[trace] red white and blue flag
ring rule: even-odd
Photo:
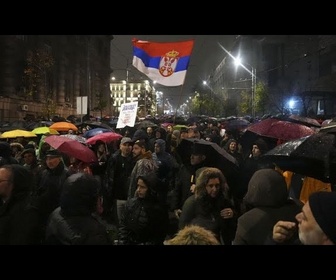
[[[151,79],[164,86],[178,86],[183,85],[188,67],[194,43],[194,40],[183,41],[179,42],[152,42],[133,39],[133,66],[137,68],[141,72],[147,75]]]

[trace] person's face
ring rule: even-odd
[[[134,144],[133,147],[132,151],[133,157],[136,157],[142,154],[144,150],[145,149],[136,144]]]
[[[211,180],[210,178],[206,186],[206,188],[207,194],[213,198],[217,197],[218,194],[220,189],[220,182],[219,178],[212,178]]]
[[[11,177],[11,174],[9,170],[2,168],[0,168],[0,197],[4,198],[8,198],[11,192],[13,185]]]
[[[237,147],[237,143],[235,142],[231,142],[229,146],[229,149],[232,151],[236,151]]]
[[[139,178],[137,184],[137,190],[136,188],[137,196],[140,198],[144,198],[146,196],[148,189],[148,188],[143,180]]]
[[[195,138],[195,133],[193,129],[189,129],[188,132],[188,136],[186,137],[191,138]]]
[[[205,158],[205,156],[200,154],[191,154],[190,161],[191,165],[196,165],[202,162]]]
[[[105,145],[103,144],[99,144],[98,149],[98,151],[103,152],[105,151]]]
[[[148,135],[152,135],[153,134],[153,130],[152,127],[148,127],[147,129],[147,133]]]
[[[161,149],[159,145],[160,144],[155,143],[154,148],[154,152],[156,153],[160,153]]]
[[[184,139],[188,138],[188,133],[186,131],[182,131],[184,132],[181,132],[180,137],[180,139]]]
[[[132,150],[132,145],[129,143],[123,143],[125,144],[120,144],[120,147],[121,153],[123,156],[127,156],[131,154]]]
[[[30,165],[34,162],[35,158],[35,157],[36,156],[31,153],[30,152],[26,152],[23,157],[24,161],[25,164]]]
[[[310,208],[309,201],[303,206],[302,211],[302,212],[296,215],[296,219],[298,222],[299,238],[302,243],[306,245],[321,245],[326,236],[325,235],[317,223],[312,213]]]
[[[252,148],[252,156],[255,157],[262,155],[261,154],[261,152],[258,146],[257,145],[253,145]]]
[[[46,159],[46,164],[48,168],[53,169],[57,167],[61,161],[61,157],[59,157],[47,156]]]
[[[199,131],[195,131],[194,134],[194,138],[200,139],[201,137],[201,135]]]

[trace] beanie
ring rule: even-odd
[[[259,149],[261,153],[262,154],[266,153],[269,149],[267,144],[266,141],[261,138],[258,138],[253,144],[258,146]]]
[[[336,192],[315,192],[310,195],[309,200],[309,204],[313,215],[318,224],[323,231],[332,242],[336,245]]]

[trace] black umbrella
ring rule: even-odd
[[[210,167],[215,167],[221,170],[227,178],[237,175],[239,165],[236,159],[227,152],[217,144],[213,142],[207,141],[203,139],[189,138],[186,139],[182,139],[181,143],[177,146],[177,152],[180,156],[183,163],[189,166],[190,162],[191,151],[195,148],[204,152],[205,155],[207,156],[206,165]]]
[[[148,120],[142,120],[142,121],[135,123],[135,127],[138,129],[143,128],[141,129],[146,129],[148,127],[152,127],[154,128],[158,126],[153,122]]]
[[[248,127],[251,123],[247,120],[243,118],[236,118],[238,119],[233,119],[226,122],[225,129],[229,131],[238,130],[244,129]]]
[[[334,133],[319,132],[315,134],[287,142],[276,147],[266,153],[263,157],[266,157],[272,161],[283,170],[288,170],[296,173],[315,178],[328,183],[336,183],[336,134]]]

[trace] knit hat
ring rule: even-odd
[[[262,154],[266,153],[269,149],[267,143],[262,138],[258,138],[253,144],[258,146],[259,149],[261,153]]]
[[[323,231],[334,244],[336,244],[336,192],[315,192],[310,195],[309,200],[309,204],[313,215],[320,227]]]

